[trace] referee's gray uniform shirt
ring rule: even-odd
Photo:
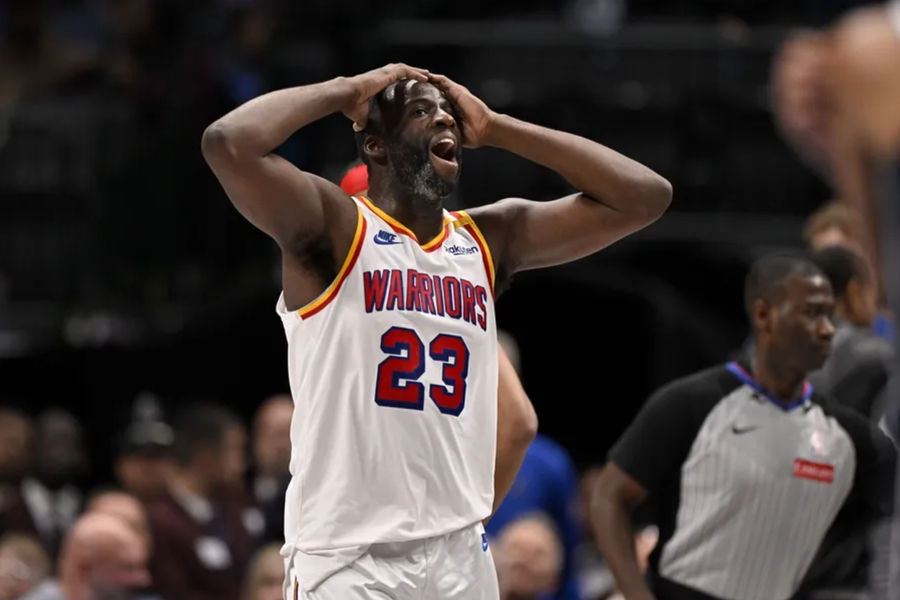
[[[874,513],[889,511],[894,455],[889,441],[863,419],[842,407],[825,408],[806,383],[803,397],[784,407],[768,396],[742,367],[733,362],[671,383],[652,397],[610,453],[610,459],[649,491],[648,500],[656,510],[661,539],[651,558],[651,583],[659,600],[785,600],[795,592],[832,520],[853,489],[867,497]]]

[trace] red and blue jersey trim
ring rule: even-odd
[[[783,410],[790,411],[804,405],[811,399],[813,392],[813,385],[808,381],[804,381],[803,386],[802,396],[786,404],[776,398],[764,389],[743,366],[736,362],[732,362],[727,363],[726,368],[733,374],[743,383]]]

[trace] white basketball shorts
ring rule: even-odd
[[[329,553],[329,563],[341,565],[329,573],[319,568],[314,569],[326,575],[307,582],[300,576],[297,561],[314,561],[323,557],[312,557],[295,552],[286,557],[285,600],[499,600],[498,579],[483,526],[479,523],[455,532],[437,537],[407,542],[376,544],[360,549],[355,559],[342,565],[331,561],[348,556],[346,552]]]

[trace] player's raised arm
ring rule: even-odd
[[[427,80],[427,71],[400,64],[393,64],[353,77],[339,77],[325,82],[275,91],[246,102],[210,125],[203,134],[202,145],[203,155],[237,209],[252,223],[275,239],[284,250],[314,239],[323,234],[330,216],[329,210],[337,210],[337,218],[343,212],[352,226],[355,222],[352,202],[335,202],[339,208],[328,207],[329,200],[343,199],[346,195],[332,183],[301,171],[273,152],[294,133],[311,122],[336,112],[342,112],[354,121],[355,128],[365,126],[369,99],[393,81],[405,78]]]
[[[556,171],[581,193],[544,203],[510,199],[470,211],[492,247],[497,262],[502,263],[506,272],[558,264],[586,256],[651,223],[661,216],[671,202],[672,188],[668,181],[645,166],[609,148],[580,136],[535,125],[494,112],[464,87],[441,75],[431,75],[432,79],[446,91],[461,113],[464,142],[467,147],[491,146],[507,150]]]

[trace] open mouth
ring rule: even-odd
[[[456,164],[457,160],[456,156],[457,146],[456,141],[450,137],[442,137],[431,143],[430,150],[431,154],[443,161]]]

